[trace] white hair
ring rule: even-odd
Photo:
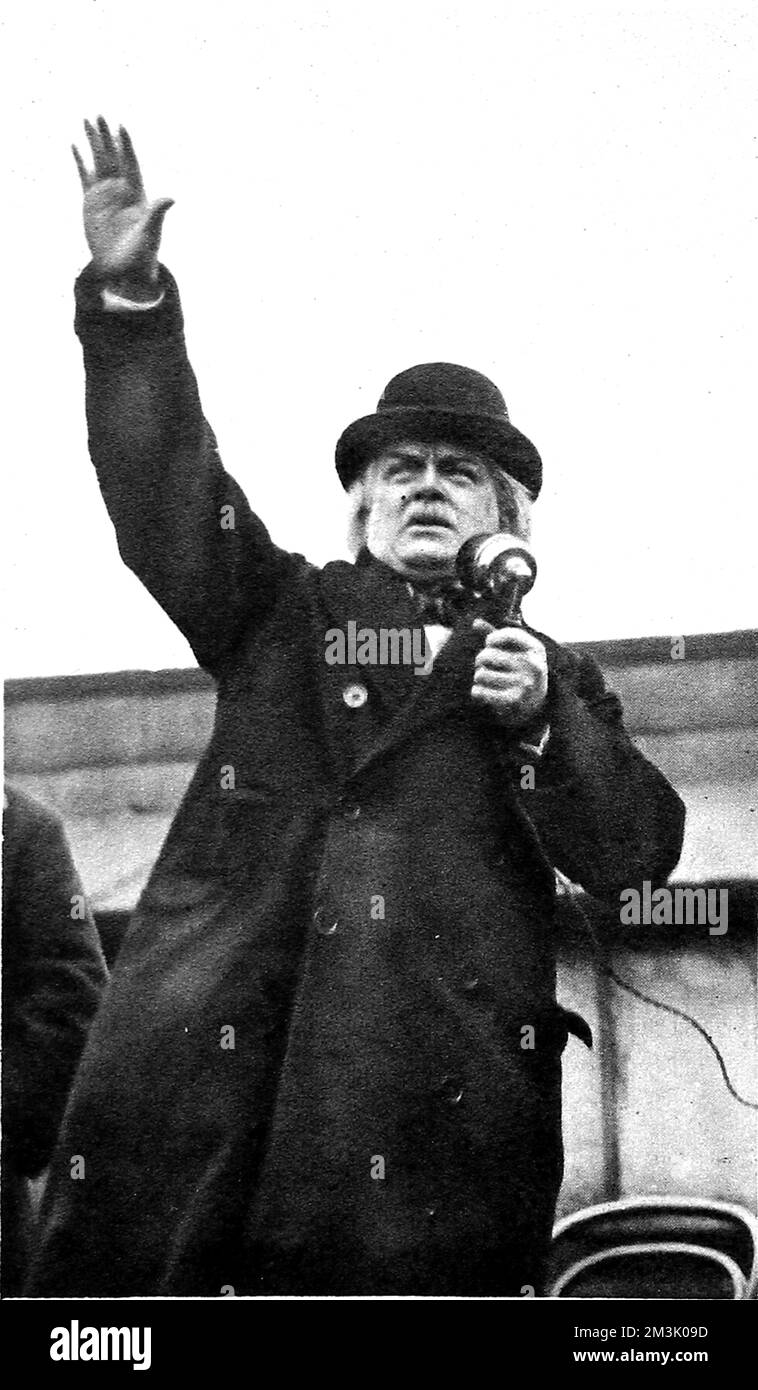
[[[495,488],[500,528],[528,543],[531,530],[531,510],[534,498],[525,485],[500,468],[491,466],[490,474]],[[373,501],[374,479],[370,464],[351,485],[348,491],[348,546],[351,554],[355,557],[366,541],[368,521]]]

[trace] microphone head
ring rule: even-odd
[[[469,538],[460,549],[456,561],[456,574],[465,589],[476,595],[496,594],[510,588],[517,590],[520,598],[532,588],[536,577],[537,568],[534,556],[521,539],[510,533],[480,533]]]

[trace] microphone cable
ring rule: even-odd
[[[686,1011],[645,993],[616,974],[612,967],[603,963],[605,952],[603,943],[599,939],[594,926],[577,892],[567,890],[566,895],[579,916],[595,950],[601,972],[611,979],[619,988],[652,1007],[668,1013],[689,1023],[705,1041],[715,1056],[728,1092],[740,1105],[758,1112],[758,1103],[742,1096],[736,1089],[731,1080],[722,1055],[716,1043],[700,1022]]]

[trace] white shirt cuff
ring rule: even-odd
[[[165,297],[165,290],[161,290],[155,300],[149,301],[135,301],[120,295],[105,286],[101,291],[101,296],[104,309],[108,311],[125,312],[137,311],[136,312],[151,310],[159,306]]]

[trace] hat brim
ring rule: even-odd
[[[460,412],[406,408],[396,408],[357,419],[345,430],[337,443],[335,457],[337,473],[346,490],[360,475],[368,462],[388,447],[402,440],[450,442],[483,454],[497,466],[524,484],[535,499],[543,483],[541,457],[532,442],[509,422],[499,417]]]

